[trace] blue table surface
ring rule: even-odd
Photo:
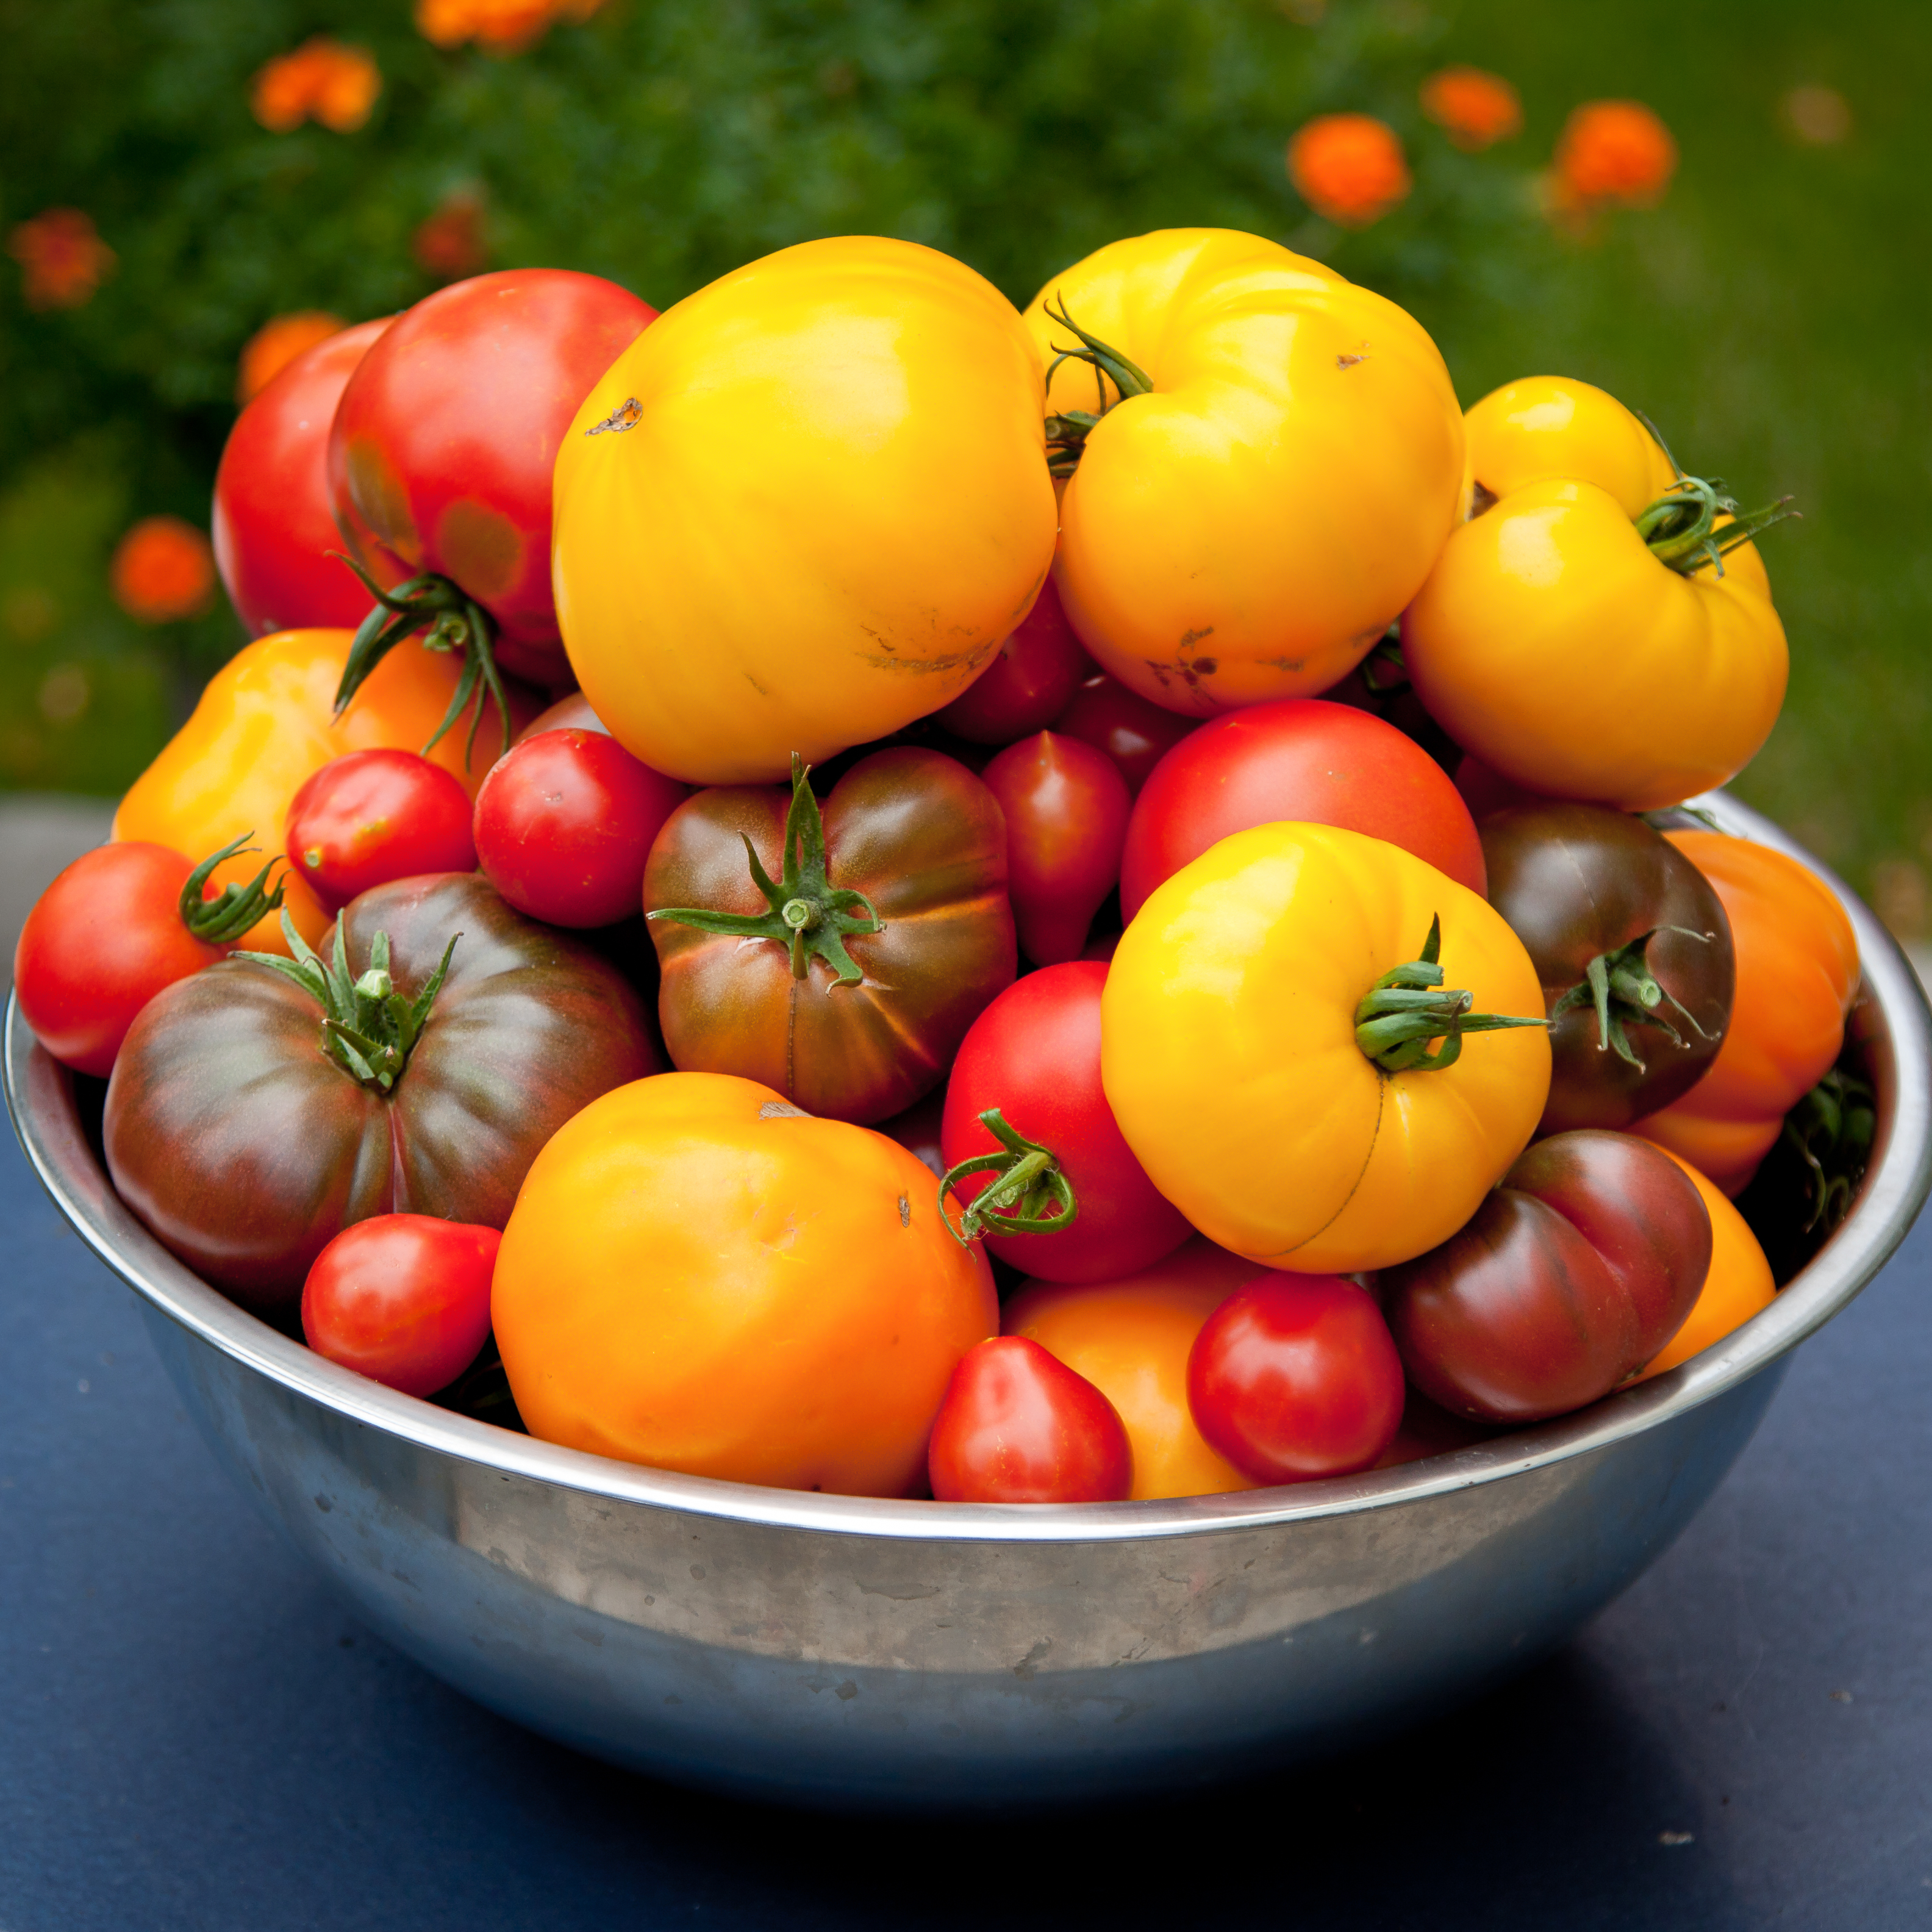
[[[1931,1222],[1850,1312],[1806,1346],[1740,1466],[1678,1545],[1564,1652],[1461,1714],[1355,1758],[1204,1798],[1061,1816],[919,1822],[802,1816],[692,1795],[580,1759],[470,1704],[362,1628],[226,1484],[154,1358],[130,1297],[67,1230],[8,1136],[0,1166],[8,1239],[0,1300],[0,1932],[134,1932],[590,1927],[1267,1926],[1592,1928],[1920,1926],[1932,1918],[1932,1679],[1924,1659],[1932,1594]]]

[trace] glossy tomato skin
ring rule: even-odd
[[[193,937],[179,916],[178,898],[193,868],[188,858],[160,844],[132,842],[97,848],[65,867],[38,900],[23,923],[14,960],[14,984],[22,1012],[42,1045],[57,1059],[80,1072],[106,1078],[133,1020],[158,992],[224,958],[230,947],[206,944]]]
[[[1100,1085],[1101,996],[1108,974],[1105,963],[1081,961],[1052,964],[1015,981],[978,1016],[962,1042],[947,1086],[941,1141],[946,1168],[999,1147],[978,1115],[994,1106],[1021,1136],[1053,1150],[1073,1190],[1079,1212],[1071,1226],[1049,1233],[986,1237],[992,1252],[1040,1280],[1086,1282],[1131,1275],[1172,1252],[1192,1232],[1180,1212],[1158,1192],[1123,1138]],[[958,1184],[962,1198],[974,1198],[993,1177],[982,1173]]]
[[[315,1257],[346,1226],[396,1210],[502,1227],[532,1159],[558,1127],[597,1095],[660,1066],[638,998],[619,974],[580,942],[523,919],[477,875],[446,874],[398,881],[361,896],[341,915],[351,977],[368,970],[376,932],[388,934],[396,989],[413,998],[457,933],[448,975],[406,1066],[388,1094],[359,1083],[320,1050],[321,1010],[310,995],[276,972],[242,958],[226,959],[151,1000],[130,1030],[108,1089],[104,1135],[108,1167],[122,1197],[172,1251],[242,1304],[266,1312],[292,1311]]]
[[[448,576],[488,610],[500,627],[496,656],[503,669],[543,683],[568,680],[550,584],[552,475],[560,446],[578,406],[611,363],[654,320],[656,311],[626,290],[598,277],[555,269],[518,269],[480,275],[438,290],[395,321],[351,376],[329,434],[328,475],[333,511],[344,539],[380,581],[394,582],[396,567]]]
[[[305,1340],[316,1354],[403,1393],[422,1397],[448,1386],[476,1359],[489,1332],[491,1275],[501,1238],[500,1230],[410,1214],[378,1215],[344,1230],[325,1247],[306,1276],[299,1311]]]
[[[1340,1475],[1374,1466],[1393,1442],[1402,1419],[1406,1388],[1401,1362],[1379,1309],[1359,1285],[1337,1276],[1312,1275],[1261,1280],[1238,1289],[1208,1317],[1190,1352],[1187,1381],[1191,1412],[1205,1439],[1238,1467],[1262,1484],[1285,1484]]]
[[[581,691],[572,691],[558,698],[521,729],[518,739],[532,737],[548,730],[567,729],[608,733]]]
[[[1114,761],[1133,796],[1137,794],[1166,752],[1198,728],[1198,722],[1157,705],[1103,672],[1094,671],[1082,681],[1063,711],[1049,723],[1057,734],[1078,739],[1104,752]]]
[[[1037,1343],[1018,1335],[991,1337],[968,1352],[957,1366],[934,1425],[927,1465],[933,1493],[939,1501],[1026,1504],[1121,1501],[1128,1496],[1133,1481],[1131,1447],[1118,1413],[1102,1393]]]
[[[1400,846],[1480,896],[1486,890],[1483,850],[1468,810],[1442,767],[1403,733],[1363,710],[1324,700],[1288,698],[1254,706],[1206,724],[1164,756],[1136,799],[1121,862],[1122,914],[1130,922],[1155,887],[1225,837],[1259,824],[1294,820],[1340,826]]]
[[[606,733],[567,728],[526,736],[493,766],[477,796],[474,822],[476,848],[485,874],[511,904],[531,916],[570,928],[602,927],[638,913],[648,854],[665,820],[688,795],[688,788],[642,765]]]
[[[1508,808],[1484,820],[1480,839],[1490,867],[1491,902],[1522,940],[1535,965],[1552,1018],[1552,1087],[1539,1130],[1547,1134],[1581,1127],[1624,1128],[1680,1097],[1700,1081],[1720,1051],[1730,1022],[1735,974],[1732,932],[1721,900],[1696,866],[1649,826],[1628,814],[1592,806],[1548,802]],[[1624,1036],[1640,1065],[1624,1059],[1603,1037],[1594,1006],[1586,1003],[1558,1016],[1555,1008],[1569,989],[1584,983],[1592,958],[1611,954],[1652,932],[1643,957],[1664,994],[1652,1020],[1637,1019],[1634,1006],[1624,1009]],[[1670,1022],[1679,1037],[1675,1043],[1658,1020]]]
[[[1657,1355],[1681,1327],[1697,1300],[1711,1266],[1712,1220],[1696,1188],[1669,1155],[1632,1136],[1584,1129],[1534,1143],[1461,1231],[1432,1251],[1381,1275],[1386,1315],[1409,1379],[1430,1398],[1454,1413],[1500,1423],[1526,1423],[1564,1413],[1600,1398]]]
[[[1043,730],[1002,751],[988,763],[981,776],[1006,817],[1010,893],[1021,950],[1036,964],[1046,965],[1078,958],[1084,944],[1094,916],[1117,884],[1132,802],[1125,782],[1108,758],[1078,740]]]
[[[417,753],[399,748],[376,748],[350,754],[326,764],[304,781],[290,802],[286,826],[286,848],[290,868],[307,882],[326,910],[333,914],[366,890],[420,873],[472,871],[477,859],[470,829],[472,809],[468,793],[449,772]]]
[[[218,470],[213,503],[212,540],[218,571],[236,613],[251,638],[295,628],[358,626],[370,607],[367,592],[336,555],[344,547],[333,514],[327,472],[328,436],[338,404],[351,374],[391,322],[385,316],[341,331],[296,358],[243,408],[231,430]]]
[[[971,743],[1006,746],[1046,728],[1064,710],[1093,665],[1066,618],[1055,586],[1049,576],[1028,615],[1000,646],[988,667],[962,695],[933,715],[935,723]]]

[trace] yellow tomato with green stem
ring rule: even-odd
[[[1214,1243],[1264,1266],[1312,1274],[1388,1267],[1427,1250],[1459,1229],[1529,1141],[1546,1101],[1552,1062],[1537,971],[1522,943],[1480,896],[1400,848],[1351,830],[1310,824],[1274,824],[1226,838],[1155,890],[1120,941],[1102,995],[1102,1084],[1124,1136],[1157,1188]]]
[[[1540,376],[1519,380],[1491,392],[1466,412],[1467,515],[1528,484],[1550,479],[1590,482],[1610,493],[1633,520],[1675,484],[1676,468],[1646,422],[1605,391],[1572,378]]]

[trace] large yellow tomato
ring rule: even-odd
[[[1672,487],[1677,473],[1667,454],[1642,421],[1606,391],[1573,379],[1540,376],[1518,380],[1497,389],[1471,407],[1466,415],[1466,472],[1473,512],[1528,483],[1550,479],[1590,482],[1612,494],[1632,520]]]
[[[727,275],[672,308],[626,351],[592,392],[563,441],[555,470],[554,589],[566,646],[588,699],[613,734],[648,764],[685,780],[706,784],[782,778],[795,752],[811,761],[891,732],[946,704],[973,680],[1031,606],[1052,558],[1057,519],[1043,448],[1041,376],[1024,325],[1000,292],[957,260],[908,242],[846,237],[790,247]]]
[[[1056,579],[1072,623],[1102,667],[1141,694],[1175,711],[1204,716],[1272,698],[1320,692],[1347,674],[1403,608],[1429,572],[1458,513],[1464,442],[1458,406],[1440,353],[1423,328],[1396,305],[1270,242],[1232,230],[1166,230],[1111,244],[1048,281],[1026,312],[1044,366],[1081,342],[1060,315],[1134,364],[1149,388],[1126,395],[1082,361],[1060,362],[1047,394],[1054,412],[1106,411],[1087,435],[1064,495]]]
[[[324,764],[352,752],[376,748],[418,750],[441,722],[461,672],[459,658],[406,642],[382,658],[340,720],[332,719],[333,703],[353,634],[332,628],[280,632],[248,644],[209,680],[193,714],[120,802],[112,836],[166,845],[196,862],[242,835],[250,834],[262,856],[235,857],[214,871],[216,884],[248,879],[267,856],[283,850],[287,807],[302,784]],[[443,736],[428,754],[476,793],[501,739],[494,701],[486,701],[474,762],[465,767],[466,722]],[[287,872],[285,905],[298,931],[311,946],[320,941],[330,918],[298,873]],[[240,944],[249,950],[286,952],[277,914],[251,927]]]
[[[1346,1272],[1390,1266],[1430,1249],[1460,1228],[1529,1141],[1546,1102],[1551,1063],[1538,974],[1522,944],[1486,902],[1406,851],[1360,833],[1313,824],[1272,824],[1226,838],[1156,889],[1126,932],[1111,966],[1102,1000],[1103,1088],[1123,1134],[1158,1189],[1213,1241],[1268,1267],[1308,1272]],[[1475,1031],[1478,1015],[1534,1022],[1500,1030]],[[1439,965],[1428,964],[1426,938],[1439,920]],[[1414,1038],[1399,1035],[1404,1006],[1414,1010]]]
[[[923,1483],[928,1436],[956,1364],[968,1348],[998,1331],[998,1309],[986,1262],[943,1225],[929,1170],[899,1144],[863,1127],[806,1116],[770,1088],[734,1076],[676,1072],[635,1082],[596,1100],[558,1131],[530,1168],[506,1230],[493,1280],[492,1323],[520,1414],[537,1437],[622,1460],[745,1482],[846,1493],[903,1496]]]

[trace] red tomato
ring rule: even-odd
[[[474,871],[476,862],[469,796],[460,782],[444,767],[406,749],[375,748],[347,754],[320,767],[304,782],[291,800],[286,823],[286,844],[289,867],[308,883],[326,910],[334,913],[370,887],[425,873]]]
[[[333,1238],[309,1268],[301,1298],[304,1337],[316,1354],[405,1394],[424,1396],[448,1386],[476,1358],[489,1332],[492,1275],[502,1234],[498,1229],[412,1214],[387,1214],[356,1222]]]
[[[1118,1412],[1100,1390],[1035,1342],[1017,1335],[979,1342],[958,1362],[934,1422],[928,1450],[928,1472],[934,1496],[942,1502],[1064,1503],[1125,1500],[1132,1486],[1132,1462],[1129,1438]]]
[[[495,652],[501,668],[542,683],[569,681],[550,588],[551,478],[559,446],[579,405],[614,359],[655,318],[656,311],[623,289],[596,277],[561,270],[525,269],[487,274],[453,284],[424,299],[394,323],[356,369],[343,394],[329,436],[328,475],[334,513],[344,536],[376,580],[392,586],[400,574],[428,572],[448,578],[486,610],[499,628]]]
[[[1004,746],[1047,727],[1066,707],[1083,677],[1095,668],[1065,616],[1055,584],[1049,575],[1028,614],[1005,641],[988,667],[962,694],[932,716],[934,722],[959,737],[977,743]]]
[[[1094,914],[1114,887],[1132,802],[1125,781],[1109,758],[1078,740],[1042,730],[998,754],[981,775],[1004,814],[1007,830],[1009,891],[1021,951],[1039,965],[1078,958]]]
[[[519,740],[535,736],[548,730],[577,729],[610,734],[580,690],[578,689],[558,698],[518,733]]]
[[[491,768],[477,795],[474,823],[476,846],[485,874],[509,904],[530,916],[573,928],[605,926],[642,911],[644,874],[652,844],[666,820],[688,794],[688,788],[641,764],[608,734],[586,729],[563,729],[523,740]]]
[[[1020,1136],[1051,1149],[1072,1190],[1078,1212],[1072,1225],[1049,1233],[986,1237],[993,1252],[1042,1280],[1085,1283],[1136,1274],[1174,1250],[1192,1232],[1179,1210],[1157,1192],[1122,1137],[1100,1084],[1100,999],[1108,971],[1103,962],[1073,962],[1048,967],[1016,981],[985,1009],[964,1036],[950,1079],[940,1134],[946,1166],[998,1150],[1000,1144],[978,1116],[994,1108]],[[973,1202],[996,1178],[989,1170],[955,1184],[959,1198]]]
[[[1079,740],[1106,753],[1116,764],[1132,794],[1137,794],[1165,752],[1196,730],[1200,721],[1171,712],[1134,692],[1107,674],[1096,670],[1085,676],[1064,710],[1050,724],[1055,732]]]
[[[252,637],[286,629],[357,626],[370,608],[368,593],[336,555],[344,547],[332,512],[327,473],[328,438],[337,404],[350,376],[392,319],[384,316],[339,332],[296,358],[247,404],[236,421],[221,456],[214,494],[212,540],[218,568],[236,613]]]
[[[1379,1310],[1363,1288],[1338,1275],[1274,1275],[1252,1282],[1234,1292],[1206,1318],[1188,1358],[1190,1409],[1204,1439],[1244,1473],[1264,1484],[1284,1484],[1348,1474],[1375,1466],[1395,1438],[1403,1415],[1406,1388],[1400,1359]]]
[[[1136,800],[1121,859],[1121,910],[1130,922],[1156,886],[1226,836],[1256,826],[1283,820],[1340,826],[1401,847],[1480,895],[1486,885],[1482,848],[1471,814],[1446,773],[1412,739],[1367,712],[1322,699],[1288,698],[1257,704],[1210,721],[1164,757]]]

